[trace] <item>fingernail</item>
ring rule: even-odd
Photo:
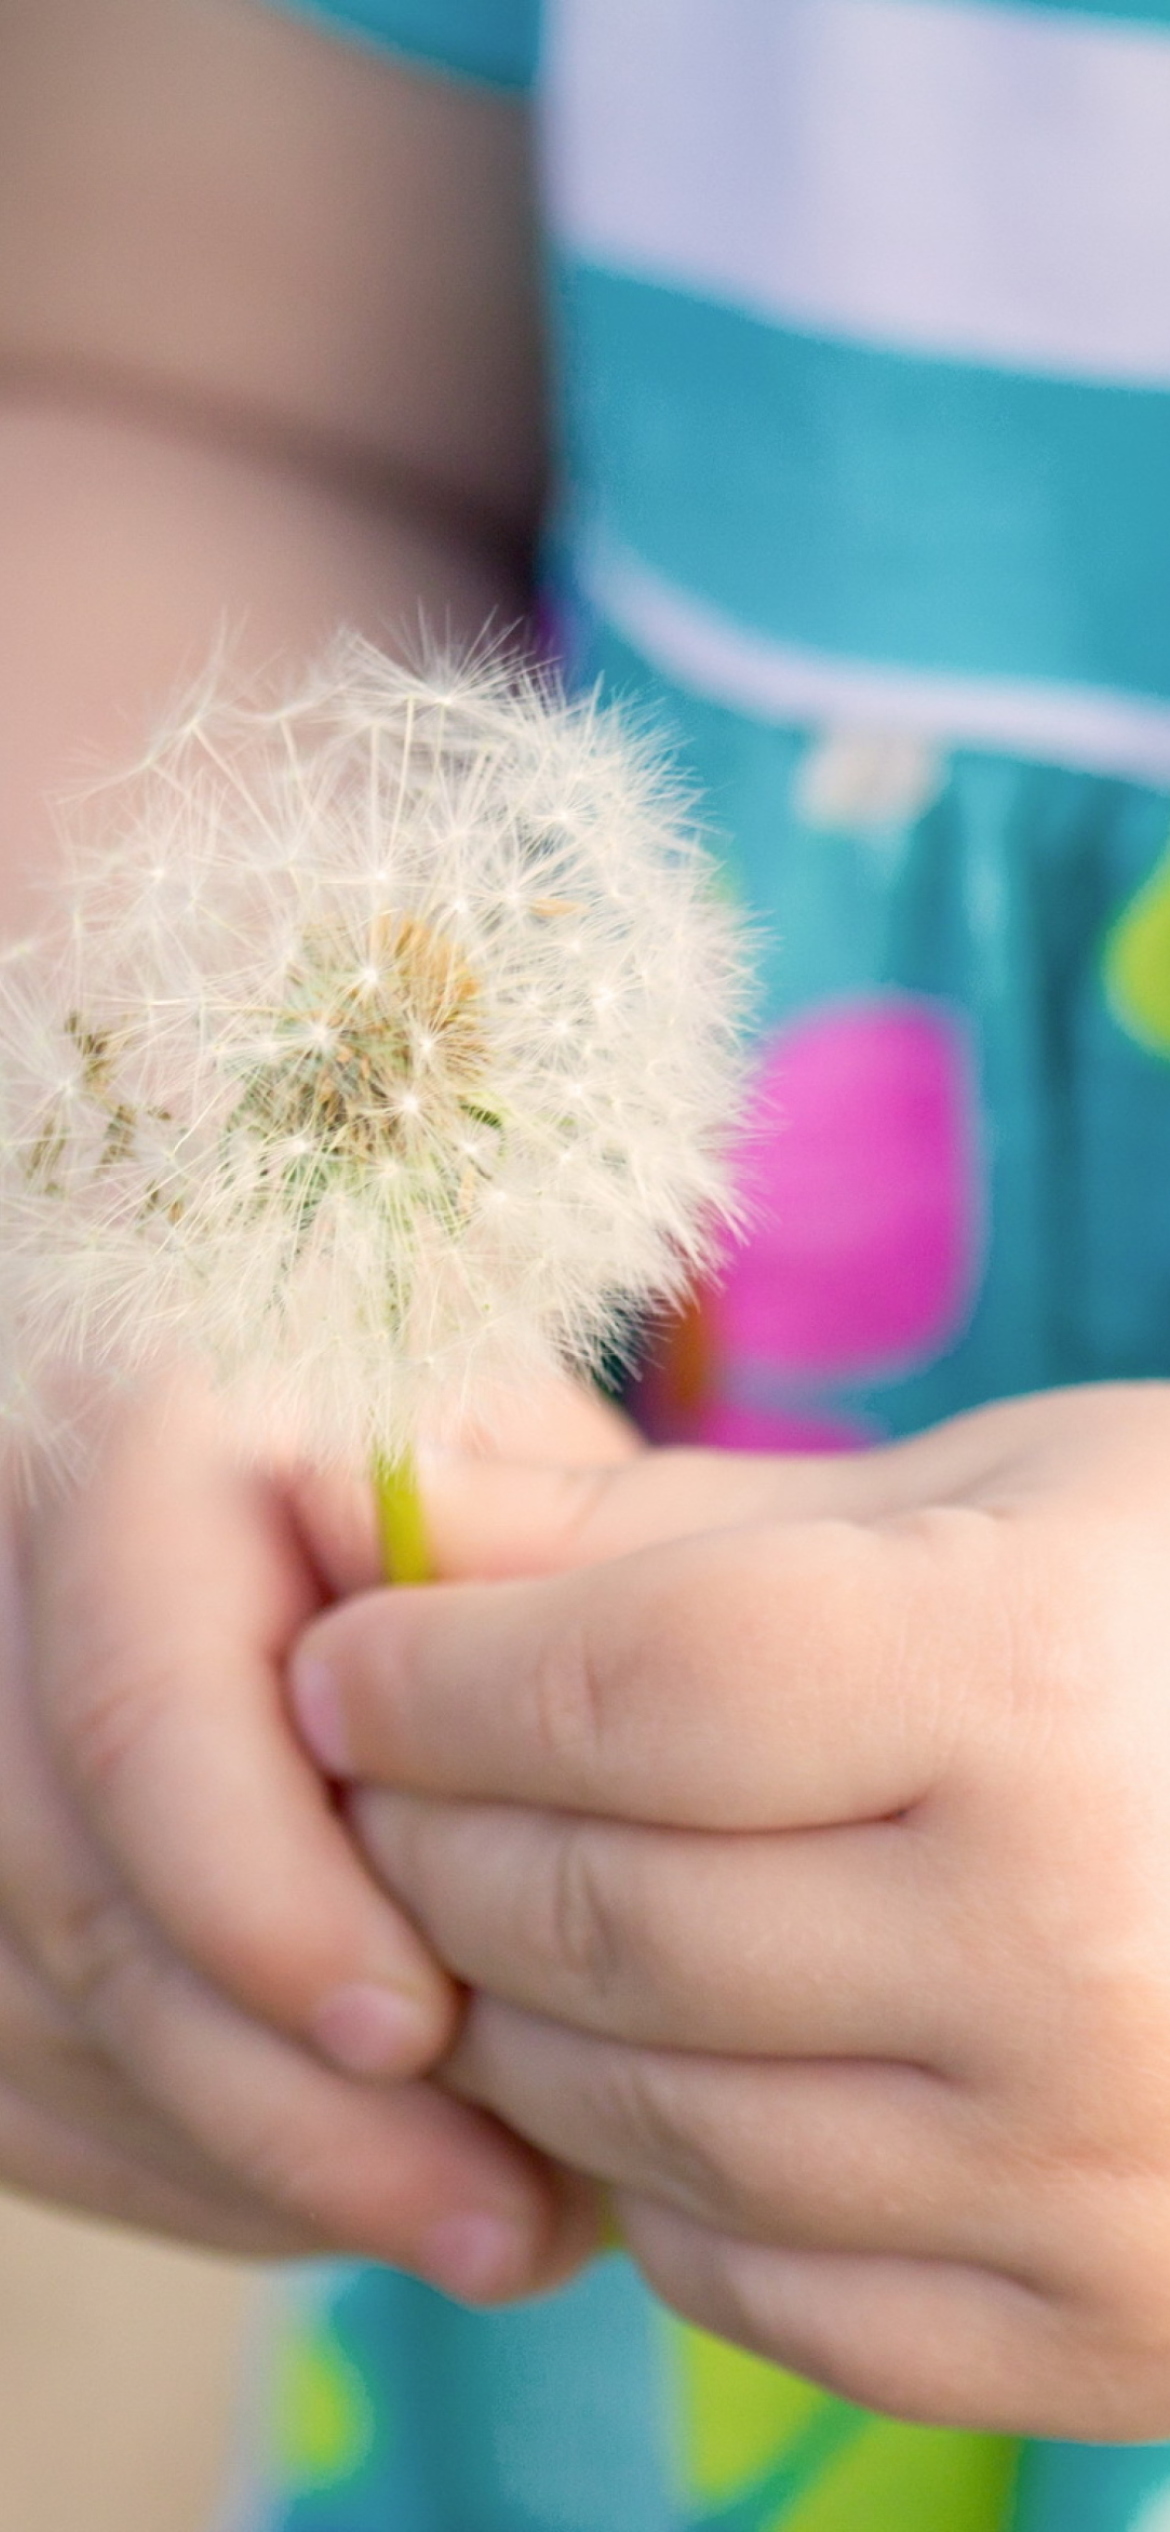
[[[312,2023],[313,2038],[324,2054],[346,2072],[367,2076],[387,2076],[415,2070],[424,2055],[429,2035],[421,2002],[390,1988],[369,1983],[353,1983],[334,1990],[318,2007]]]
[[[289,1693],[298,1728],[311,1754],[328,1773],[343,1777],[349,1770],[350,1758],[339,1686],[332,1671],[317,1658],[296,1655],[290,1668]]]
[[[418,2253],[421,2273],[442,2292],[458,2300],[472,2303],[487,2302],[515,2293],[523,2277],[523,2238],[518,2228],[508,2220],[486,2212],[473,2212],[440,2220],[424,2238]]]

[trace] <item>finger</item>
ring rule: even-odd
[[[136,2169],[181,2186],[206,2156],[227,2197],[249,2210],[246,2224],[293,2248],[337,2247],[347,2220],[385,2227],[386,2182],[378,2164],[395,2143],[368,2129],[350,2086],[339,2086],[290,2045],[277,2041],[217,2001],[164,1950],[86,1832],[52,1772],[11,1668],[0,1697],[0,1878],[6,1921],[60,2006],[53,2048],[40,2047],[37,2089],[46,2116],[66,2114],[70,2134],[84,2126],[95,2146],[120,2144]],[[330,2174],[309,2195],[296,2189],[305,2120],[332,2151],[356,2118],[363,2159],[351,2167],[355,2195],[341,2206]],[[266,2118],[271,2134],[270,2157],[289,2165],[288,2183],[278,2187],[257,2145]],[[33,1990],[25,1986],[23,2037],[29,2040]],[[216,2110],[235,2098],[240,2105],[236,2128]],[[478,2167],[472,2151],[466,2178],[473,2194]],[[8,2036],[20,2062],[20,2020]],[[406,2188],[418,2178],[406,2154]],[[243,2114],[249,2105],[258,2125],[253,2131]]]
[[[307,2227],[258,2204],[249,2207],[223,2182],[210,2175],[203,2188],[189,2188],[161,2175],[137,2156],[57,2115],[50,2114],[0,2078],[0,2171],[5,2189],[23,2191],[54,2206],[236,2256],[297,2257],[317,2247]]]
[[[188,2189],[207,2182],[211,2169],[190,2143],[129,2087],[123,2074],[84,2028],[8,1944],[0,1940],[0,2079],[35,2113],[117,2153],[126,2162],[159,2180]],[[224,2201],[246,2203],[221,2171],[214,2174],[217,2193]]]
[[[920,1800],[946,1770],[967,1723],[971,1684],[1002,1669],[1002,1643],[994,1642],[996,1547],[992,1520],[972,1513],[948,1521],[871,1530],[839,1521],[733,1529],[647,1548],[589,1575],[366,1595],[314,1621],[297,1647],[291,1682],[302,1730],[320,1757],[339,1775],[467,1799],[512,1801],[697,1828],[759,1829],[824,1826],[900,1812]]]
[[[1092,1395],[1083,1390],[1045,1395],[1039,1425],[1035,1399],[980,1408],[910,1438],[859,1453],[759,1455],[682,1449],[631,1452],[593,1446],[585,1420],[568,1448],[569,1426],[551,1431],[547,1448],[535,1428],[509,1430],[500,1467],[485,1467],[475,1454],[440,1453],[427,1461],[425,1472],[429,1529],[439,1570],[450,1580],[549,1572],[599,1562],[667,1538],[764,1519],[787,1525],[826,1520],[891,1521],[929,1507],[977,1502],[1003,1511],[1033,1496],[1053,1465],[1064,1482],[1080,1451],[1098,1471],[1116,1412],[1111,1390]],[[1130,1419],[1143,1413],[1141,1392],[1126,1393]],[[1161,1445],[1156,1407],[1151,1422],[1151,1457]]]
[[[773,2245],[981,2260],[1019,2253],[1023,2188],[1008,2189],[964,2100],[940,2079],[914,2066],[863,2062],[734,2060],[639,2048],[574,2032],[491,2000],[475,1999],[448,2065],[445,2080],[549,2154],[611,2186],[650,2194],[707,2226]]]
[[[284,1712],[279,1672],[290,1636],[318,1601],[283,1500],[261,1472],[236,1465],[207,1421],[185,1401],[172,1407],[160,1441],[157,1404],[132,1418],[84,1497],[35,1526],[31,1548],[34,1657],[56,1756],[88,1823],[115,1866],[186,1957],[250,2009],[309,2037],[352,2072],[411,2072],[429,2062],[450,2032],[455,2003],[449,1983],[411,1929],[363,1873],[317,1773],[308,1765]]]
[[[532,1464],[557,1474],[579,1466],[596,1473],[631,1458],[645,1447],[628,1419],[598,1393],[566,1380],[543,1382],[535,1390],[507,1391],[482,1412],[478,1425],[464,1434],[459,1452],[437,1450],[424,1455],[428,1502],[437,1523],[429,1542],[439,1570],[461,1571],[457,1509],[461,1476],[472,1508],[485,1488],[492,1500],[497,1477],[501,1486],[500,1515],[505,1515],[512,1478],[501,1464],[513,1459],[529,1464],[520,1470],[521,1490],[531,1481]],[[289,1491],[314,1563],[331,1598],[375,1587],[383,1578],[373,1491],[370,1484],[337,1467],[297,1466],[289,1472]],[[490,1550],[486,1572],[497,1562]]]
[[[310,2226],[274,2207],[201,2152],[173,2121],[144,2099],[114,2062],[7,1945],[0,1943],[0,2085],[6,2101],[9,2134],[21,2109],[27,2143],[15,2167],[0,2156],[3,2186],[30,2183],[27,2155],[42,2150],[53,2159],[60,2149],[98,2171],[117,2169],[121,2176],[118,2197],[105,2211],[128,2221],[149,2223],[151,2208],[172,2210],[164,2229],[175,2230],[175,2209],[201,2215],[199,2238],[219,2245],[289,2256],[318,2247]]]
[[[110,2165],[136,2186],[122,2189],[116,2205],[133,2222],[170,2209],[166,2227],[228,2247],[285,2255],[353,2248],[421,2267],[449,2291],[488,2295],[552,2282],[592,2245],[596,2225],[588,2192],[563,2185],[476,2113],[469,2118],[452,2103],[415,2085],[385,2098],[324,2073],[284,2042],[244,2022],[151,1952],[137,1932],[120,1952],[110,1927],[105,1976],[90,1996],[89,2031],[79,2028],[0,1940],[0,2087],[25,2104],[27,2138],[15,2176],[26,2170],[41,2121],[49,2158],[62,2154],[100,2179]],[[476,2279],[459,2265],[468,2241],[480,2270]]]
[[[321,1599],[337,1599],[378,1586],[384,1579],[373,1484],[338,1465],[321,1466],[298,1463],[287,1472],[288,1500],[304,1544],[322,1586]]]
[[[198,2151],[130,2089],[124,2076],[0,1935],[0,2173],[5,2187],[27,2186],[60,2202],[223,2248],[287,2256],[313,2247],[308,2230],[248,2193]]]
[[[415,2085],[386,2096],[332,2076],[286,2041],[244,2018],[159,1950],[124,1895],[105,1885],[78,1919],[68,1977],[89,2047],[62,2011],[53,2026],[41,2015],[31,2069],[31,1996],[26,1993],[24,2026],[7,2021],[8,2053],[45,2116],[122,2153],[142,2174],[187,2194],[203,2160],[221,2175],[221,2197],[241,2240],[282,2251],[350,2250],[416,2267],[448,2291],[474,2297],[534,2290],[573,2264],[591,2238],[586,2208],[559,2189],[489,2121],[472,2115]],[[95,2039],[111,2060],[107,2071],[94,2053]]]
[[[459,1978],[503,2000],[585,2030],[650,2046],[773,2056],[871,2055],[935,2061],[959,2040],[966,2017],[961,1958],[941,1915],[924,1903],[921,1859],[901,1824],[879,1823],[839,1832],[792,1833],[785,1838],[652,1829],[555,1812],[443,1802],[394,1793],[358,1792],[348,1814],[373,1869]]]
[[[779,1458],[678,1449],[624,1454],[615,1466],[613,1453],[558,1450],[541,1453],[532,1445],[519,1465],[512,1454],[500,1465],[453,1453],[429,1455],[424,1464],[428,1532],[438,1575],[453,1580],[542,1574],[603,1562],[661,1541],[765,1518],[863,1517],[884,1498],[887,1454]]]
[[[1084,2432],[1086,2389],[1109,2396],[1108,2375],[1097,2351],[1085,2351],[1067,2314],[1009,2276],[961,2263],[774,2250],[713,2232],[650,2198],[622,2193],[615,2208],[631,2250],[659,2297],[700,2327],[817,2383],[864,2410],[910,2421],[1012,2435],[1076,2438]],[[1151,2365],[1151,2392],[1165,2424],[1164,2351],[1159,2385]],[[867,2421],[842,2421],[843,2445],[850,2425],[860,2437]],[[1119,2414],[1118,2434],[1133,2433]],[[1119,2409],[1126,2388],[1116,2383]]]
[[[511,1386],[477,1392],[475,1410],[459,1436],[458,1452],[473,1462],[523,1462],[547,1466],[596,1468],[619,1464],[644,1451],[645,1443],[630,1419],[592,1385],[565,1377],[545,1380],[519,1388]],[[434,1456],[434,1466],[441,1471],[451,1453],[443,1450]]]
[[[113,1952],[90,2007],[90,2026],[140,2091],[220,2170],[259,2204],[307,2231],[318,2250],[347,2252],[410,2268],[460,2299],[492,2301],[554,2284],[592,2247],[596,2223],[588,2193],[561,2181],[530,2148],[506,2135],[495,2120],[421,2083],[374,2089],[320,2068],[287,2040],[244,2017],[196,1979],[137,1944],[122,1956]]]

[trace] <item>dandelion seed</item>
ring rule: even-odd
[[[653,758],[607,718],[502,665],[415,675],[348,639],[302,689],[272,710],[236,705],[205,687],[123,784],[109,787],[73,855],[62,925],[0,962],[0,1321],[7,1333],[0,1416],[24,1431],[46,1422],[55,1369],[85,1363],[121,1384],[180,1350],[209,1370],[253,1438],[290,1430],[322,1456],[400,1458],[424,1423],[439,1433],[485,1391],[596,1362],[649,1301],[680,1294],[731,1218],[727,1155],[736,1108],[745,965],[741,939]]]

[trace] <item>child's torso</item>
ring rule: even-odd
[[[561,485],[548,549],[549,618],[574,671],[651,707],[697,777],[734,886],[761,922],[763,989],[750,1239],[664,1347],[643,1391],[658,1429],[750,1447],[837,1447],[911,1429],[992,1395],[1069,1380],[1170,1371],[1170,10],[962,0],[550,0],[542,31],[531,0],[345,0],[327,12],[465,73],[521,85],[538,51],[560,397]],[[1156,2532],[1170,2525],[1170,2451],[1027,2451],[875,2421],[672,2323],[613,2259],[549,2305],[475,2317],[384,2271],[350,2270],[308,2278],[278,2331],[274,2488],[252,2519],[303,2532],[987,2532]]]

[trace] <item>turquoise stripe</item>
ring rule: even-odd
[[[983,0],[983,5],[1004,5],[1025,10],[1033,8],[1045,15],[1067,15],[1106,20],[1116,20],[1170,27],[1170,0]],[[940,5],[940,0],[925,0],[925,5]]]
[[[452,75],[509,89],[524,89],[532,85],[539,46],[541,0],[284,0],[299,13],[331,21],[341,32],[370,41]]]
[[[1025,2447],[1016,2507],[1009,2532],[1128,2532],[1138,2532],[1141,2525],[1154,2532],[1154,2521],[1170,2522],[1170,2447],[1166,2444],[1121,2447],[1039,2443]]]
[[[1170,396],[1158,391],[1081,385],[887,353],[795,334],[727,308],[589,267],[562,274],[572,485],[581,514],[689,591],[747,627],[776,639],[880,662],[982,675],[1077,681],[1155,696],[1170,695]]]

